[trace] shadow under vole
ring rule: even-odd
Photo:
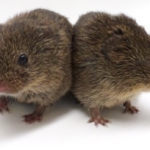
[[[4,95],[0,101],[0,112],[3,108],[8,110],[7,105],[8,99],[7,101],[6,97],[11,97],[15,98],[18,102],[33,103],[37,105],[35,111],[31,114],[24,116],[26,122],[31,123],[35,121],[40,121],[43,113],[46,107],[52,104],[62,97],[70,89],[71,83],[71,56],[72,34],[72,26],[65,17],[51,11],[43,9],[36,9],[29,12],[19,14],[5,23],[0,26],[0,60],[1,64],[0,69],[0,95]]]
[[[20,121],[20,115],[23,115],[24,113],[31,112],[34,106],[32,105],[23,104],[17,103],[11,103],[8,105],[12,108],[10,110],[11,114],[12,115],[10,115],[5,112],[4,113],[5,117],[1,116],[0,117],[0,121],[1,127],[0,132],[1,132],[0,136],[0,140],[1,142],[11,140],[16,138],[20,138],[20,136],[26,137],[24,136],[26,135],[30,136],[32,135],[39,131],[43,130],[43,133],[46,126],[46,130],[48,134],[50,139],[52,139],[54,135],[55,134],[51,134],[51,132],[55,133],[56,132],[57,133],[56,137],[59,136],[59,130],[63,131],[65,132],[64,136],[71,128],[71,134],[75,134],[73,133],[77,131],[77,129],[82,130],[86,129],[87,131],[91,130],[91,126],[88,126],[90,125],[84,123],[88,117],[85,110],[79,105],[76,105],[74,101],[70,100],[70,96],[66,96],[61,99],[61,100],[56,102],[53,106],[48,108],[45,113],[43,117],[43,121],[40,123],[35,123],[31,126]],[[142,107],[142,98],[141,96],[140,101],[133,101],[138,105],[140,105],[142,114],[141,112],[138,117],[135,117],[131,115],[119,113],[121,111],[121,107],[117,106],[110,109],[104,109],[103,114],[106,117],[113,120],[111,127],[109,125],[109,132],[113,131],[115,130],[117,126],[116,134],[120,134],[121,131],[122,133],[122,127],[123,129],[128,131],[128,126],[132,127],[132,126],[136,125],[133,130],[136,128],[140,128],[144,127],[142,131],[145,130],[149,129],[150,119],[146,119],[150,117],[150,115],[148,106],[144,105]],[[100,134],[102,128],[97,128],[93,127],[93,132],[98,132],[100,129]],[[116,121],[119,126],[115,125]],[[84,116],[80,118],[83,114]],[[70,116],[67,114],[71,114]],[[83,118],[83,122],[81,121]],[[79,114],[76,113],[79,112]],[[74,124],[74,126],[71,125]],[[102,131],[105,132],[105,130]],[[142,117],[140,116],[143,115]],[[61,120],[60,122],[58,121]]]
[[[137,96],[140,92],[145,91],[150,89],[150,42],[149,37],[145,30],[140,26],[131,18],[122,14],[114,16],[106,13],[95,12],[91,12],[84,15],[82,15],[74,26],[73,59],[73,78],[72,91],[76,98],[90,111],[92,116],[89,122],[95,122],[96,126],[99,123],[104,125],[110,121],[100,116],[99,109],[103,109],[105,107],[110,107],[121,104],[124,104],[125,112],[135,113],[139,112],[137,108],[131,105],[130,100]]]

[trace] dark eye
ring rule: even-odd
[[[28,58],[25,54],[21,54],[19,57],[18,62],[19,65],[24,65],[28,62]]]

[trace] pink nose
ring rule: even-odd
[[[8,89],[8,86],[4,85],[6,84],[0,83],[0,94],[2,91],[2,93],[10,91]]]

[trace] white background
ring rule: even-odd
[[[103,112],[103,116],[113,121],[106,128],[100,125],[97,127],[92,123],[90,124],[86,122],[89,120],[89,115],[83,107],[75,103],[74,100],[68,97],[56,103],[53,107],[49,107],[45,113],[41,123],[35,123],[28,125],[23,122],[21,116],[33,112],[34,107],[30,105],[20,104],[16,102],[9,105],[11,113],[4,112],[0,117],[0,150],[6,150],[13,149],[17,150],[24,149],[33,149],[37,150],[41,149],[58,150],[69,150],[73,149],[82,150],[102,150],[113,149],[118,150],[120,149],[125,150],[143,149],[145,150],[150,148],[150,93],[143,93],[132,103],[140,109],[141,113],[134,115],[126,114],[122,114],[123,108],[122,106],[115,107],[111,109],[105,109]],[[0,23],[4,23],[8,19],[18,13],[36,8],[46,8],[60,13],[68,18],[71,23],[75,23],[80,15],[89,11],[105,11],[113,14],[124,13],[136,19],[139,24],[145,27],[146,31],[150,34],[150,1],[148,0],[84,0],[15,0],[0,0]]]

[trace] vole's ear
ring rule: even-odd
[[[104,54],[105,58],[114,63],[119,64],[125,62],[127,58],[128,52],[130,48],[130,47],[127,42],[125,37],[124,36],[124,31],[120,28],[116,28],[111,34],[111,35],[105,42],[102,52]]]
[[[124,33],[123,29],[120,27],[115,28],[113,29],[113,33],[116,35],[123,35]]]
[[[127,34],[127,27],[124,25],[114,25],[113,27],[113,24],[110,30],[110,35],[113,36],[124,36],[125,34],[126,32]]]

